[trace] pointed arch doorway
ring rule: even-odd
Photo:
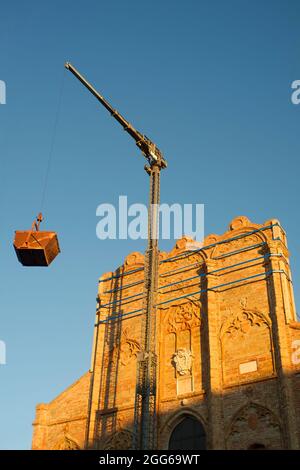
[[[203,426],[201,422],[192,416],[187,415],[182,417],[181,421],[177,424],[170,435],[168,448],[171,450],[206,450],[206,434]]]

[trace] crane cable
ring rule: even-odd
[[[53,129],[50,143],[48,159],[47,160],[46,170],[44,180],[44,184],[43,184],[41,201],[40,206],[40,212],[42,213],[44,206],[49,179],[50,172],[53,154],[54,148],[57,132],[57,127],[59,119],[61,108],[62,97],[63,93],[65,77],[65,70],[63,70],[63,73],[60,86],[58,99],[57,106],[55,114]]]

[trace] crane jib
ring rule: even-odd
[[[117,110],[113,108],[97,90],[81,75],[73,65],[68,62],[65,65],[66,68],[72,72],[72,73],[97,99],[122,126],[125,131],[136,141],[136,144],[140,149],[146,158],[157,164],[162,168],[166,168],[167,163],[160,151],[152,141],[133,127]]]

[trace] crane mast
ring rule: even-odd
[[[135,437],[134,448],[147,450],[156,448],[156,392],[157,370],[156,339],[156,300],[158,280],[158,261],[159,257],[158,236],[159,209],[160,199],[160,171],[167,167],[167,163],[158,147],[146,136],[138,131],[116,110],[104,98],[68,61],[65,66],[98,100],[110,113],[113,118],[120,123],[125,131],[135,140],[136,144],[148,162],[144,167],[150,178],[150,185],[148,215],[148,243],[145,255],[144,286],[144,305],[141,329],[141,352],[138,357],[134,415]]]

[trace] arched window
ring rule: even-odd
[[[193,417],[188,416],[183,418],[181,422],[175,427],[170,437],[169,444],[169,450],[206,450],[206,437],[204,429],[201,423]]]

